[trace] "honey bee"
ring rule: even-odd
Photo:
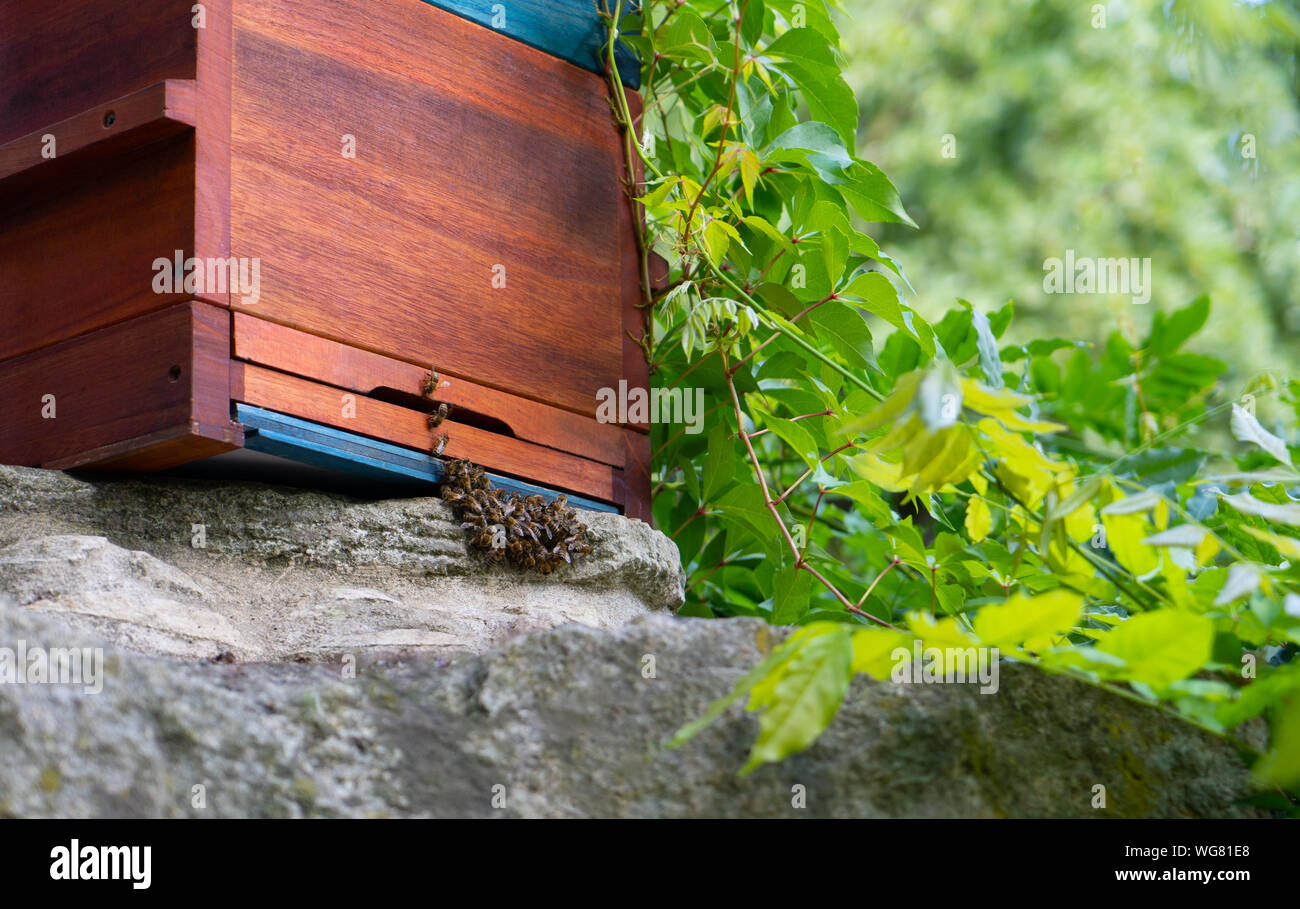
[[[438,428],[450,413],[448,404],[444,403],[440,403],[436,411],[430,414],[427,419],[427,425],[429,429]]]
[[[444,433],[439,437],[434,446],[432,453],[436,456],[441,455],[450,439],[448,434]]]
[[[535,494],[526,496],[492,487],[485,470],[458,458],[445,464],[441,494],[468,535],[469,548],[479,552],[490,564],[503,560],[516,567],[548,575],[562,564],[571,564],[575,558],[591,553],[586,526],[577,521],[577,513],[562,495],[548,504],[543,496]],[[445,434],[439,441],[438,454],[445,445]]]
[[[425,396],[431,396],[438,386],[439,378],[436,370],[430,370],[423,379],[421,387],[422,394]]]

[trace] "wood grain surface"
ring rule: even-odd
[[[192,24],[194,0],[3,0],[0,4],[0,144],[168,79],[195,79],[197,33]]]
[[[624,148],[610,113],[604,77],[552,55],[585,55],[581,0],[548,10],[536,2],[512,7],[514,33],[500,33],[423,0],[207,0],[205,28],[195,30],[191,0],[0,0],[0,388],[69,397],[75,418],[33,424],[25,403],[0,413],[0,461],[153,470],[237,445],[231,398],[327,423],[340,389],[357,393],[366,434],[416,448],[431,442],[418,389],[427,364],[436,364],[442,380],[433,398],[461,409],[446,455],[469,457],[490,469],[638,510],[649,481],[641,476],[645,425],[628,430],[594,421],[598,390],[648,382],[642,351],[627,335],[642,325],[633,210],[623,192]],[[259,258],[262,301],[247,307],[229,294],[154,294],[154,261],[178,250],[189,256]],[[158,361],[182,376],[156,388]],[[58,143],[54,161],[40,154],[47,133]],[[344,136],[355,140],[355,158],[343,155]]]
[[[7,194],[15,188],[15,177],[22,175],[30,180],[63,178],[73,169],[103,164],[126,151],[193,128],[195,124],[195,83],[191,80],[168,80],[103,104],[56,124],[44,126],[33,132],[0,145],[0,182]],[[46,154],[46,148],[53,148],[53,158]]]
[[[262,259],[262,301],[249,313],[391,356],[428,363],[489,386],[586,414],[594,414],[597,389],[616,386],[622,372],[621,149],[602,78],[418,0],[359,5],[341,0],[243,0],[235,7],[232,161],[232,254]],[[356,159],[343,157],[344,135],[356,137]],[[506,287],[493,287],[494,266],[504,267]]]
[[[407,395],[411,407],[422,394],[422,387],[429,368],[355,348],[240,313],[234,315],[234,357],[367,395],[390,392]],[[435,410],[434,401],[450,404],[453,413],[471,412],[501,422],[517,438],[621,467],[626,455],[621,428],[492,389],[439,371],[439,385],[425,408]]]
[[[196,63],[197,76],[193,254],[202,260],[227,259],[230,255],[232,89],[233,77],[233,0],[204,0],[205,18],[204,28],[199,30]],[[206,288],[197,296],[208,301],[228,306],[229,291],[220,294]]]
[[[557,489],[569,490],[607,502],[615,501],[613,467],[449,420],[436,430],[428,429],[424,413],[250,364],[235,362],[231,363],[231,399],[412,448],[428,451],[436,438],[444,433],[450,438],[442,455],[449,458],[467,458],[490,470],[524,478]]]
[[[0,463],[69,467],[102,461],[171,441],[169,462],[165,466],[236,446],[241,440],[229,416],[228,394],[218,383],[228,374],[229,329],[227,312],[188,302],[121,323],[0,364],[0,386],[5,404],[0,410]]]
[[[153,261],[193,247],[194,211],[194,138],[192,132],[128,151],[104,166],[81,167],[52,184],[41,181],[6,196],[0,214],[0,311],[5,330],[0,333],[0,361],[185,300],[184,294],[155,294]]]

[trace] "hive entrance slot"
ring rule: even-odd
[[[448,419],[462,425],[469,426],[512,438],[518,438],[513,429],[501,419],[457,405],[452,405]],[[377,400],[427,413],[435,412],[440,402],[417,394],[387,386],[379,386],[371,390],[367,396]]]

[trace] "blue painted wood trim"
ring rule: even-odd
[[[245,426],[245,447],[252,450],[380,482],[413,481],[428,483],[432,487],[442,481],[445,463],[435,456],[246,404],[236,403],[236,419]],[[525,495],[541,494],[549,501],[557,496],[557,492],[510,478],[489,474],[494,486]],[[573,507],[606,512],[618,512],[614,506],[565,493]]]
[[[605,27],[597,12],[597,0],[424,0],[433,5],[500,32],[547,53],[599,74],[604,74]],[[625,44],[620,43],[614,51],[622,83],[633,89],[639,89],[641,65],[636,53]]]

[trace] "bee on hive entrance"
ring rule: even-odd
[[[431,396],[436,389],[439,381],[439,377],[436,371],[431,369],[424,378],[421,387],[421,391],[424,396]]]
[[[436,428],[442,424],[449,414],[450,410],[449,405],[445,403],[440,403],[436,411],[429,414],[427,422],[428,428],[432,429]]]

